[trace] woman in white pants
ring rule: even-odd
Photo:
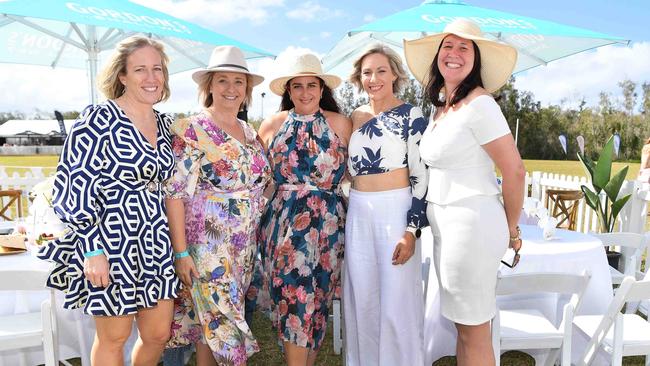
[[[368,95],[369,103],[358,108],[352,113],[353,131],[349,145],[348,169],[352,178],[349,205],[346,221],[344,282],[343,295],[345,322],[346,365],[350,366],[373,365],[423,365],[423,308],[420,249],[416,242],[421,228],[427,225],[425,196],[427,187],[427,170],[419,155],[419,141],[427,125],[420,109],[398,99],[395,94],[407,78],[399,56],[386,46],[378,44],[370,47],[354,64],[354,71],[350,78],[351,82]]]

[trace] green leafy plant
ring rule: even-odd
[[[612,135],[603,148],[596,163],[578,152],[578,157],[591,180],[594,190],[585,185],[581,185],[581,189],[585,195],[586,202],[597,214],[601,232],[612,232],[617,218],[620,212],[631,196],[631,194],[618,198],[619,193],[627,173],[629,167],[626,166],[613,176],[611,175],[612,165],[612,157],[614,149],[614,139]],[[605,197],[604,201],[600,199],[601,192],[605,192]]]

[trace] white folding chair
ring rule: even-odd
[[[578,331],[583,333],[590,339],[578,365],[582,366],[591,365],[599,350],[603,350],[612,357],[611,365],[622,366],[622,356],[645,355],[645,365],[650,366],[650,323],[636,314],[624,314],[620,312],[627,301],[638,301],[650,299],[650,280],[635,281],[633,277],[625,277],[618,289],[613,299],[604,315],[586,315],[574,317],[573,322]]]
[[[56,316],[54,310],[54,293],[50,289],[50,298],[42,302],[40,311],[0,316],[0,351],[20,349],[30,347],[43,347],[45,363],[46,366],[58,365],[58,356],[56,350]],[[42,271],[22,270],[15,270],[11,271],[4,271],[0,279],[0,291],[46,291],[45,284],[48,274]]]
[[[559,326],[555,326],[555,322],[536,309],[524,309],[498,310],[492,324],[492,338],[495,357],[497,366],[500,364],[500,358],[501,350],[549,349],[550,352],[546,360],[546,366],[554,365],[561,350],[561,365],[571,365],[571,340],[572,320],[591,275],[586,270],[580,274],[556,273],[529,273],[504,276],[499,275],[496,292],[498,296],[531,293],[551,293],[567,295],[571,295],[568,303],[564,306],[561,320]]]
[[[624,260],[622,264],[623,272],[610,266],[610,271],[613,284],[620,284],[625,276],[631,276],[635,277],[640,270],[641,256],[647,245],[647,238],[642,234],[629,232],[593,233],[589,234],[597,237],[601,240],[604,246],[620,246]]]

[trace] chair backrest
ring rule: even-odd
[[[580,274],[536,272],[503,276],[499,272],[498,277],[496,295],[508,295],[526,293],[536,293],[543,292],[563,294],[571,294],[577,308],[591,276],[589,271],[584,270]]]
[[[613,325],[618,315],[627,301],[634,301],[629,299],[630,293],[633,288],[635,289],[632,294],[636,299],[642,291],[649,291],[650,287],[642,283],[650,283],[650,281],[640,281],[641,285],[637,286],[634,278],[630,276],[626,276],[617,290],[614,297],[587,345],[583,358],[584,364],[591,364],[603,340]],[[646,293],[650,299],[650,292]]]
[[[22,217],[22,204],[21,199],[22,191],[18,189],[11,189],[9,190],[0,190],[0,218],[5,220],[10,221],[18,217]],[[15,218],[10,217],[10,210],[12,206],[16,206],[15,209]]]
[[[47,290],[46,283],[48,276],[48,272],[35,270],[7,270],[2,272],[0,279],[0,291],[40,291]]]
[[[593,232],[589,234],[598,238],[599,238],[605,247],[616,246],[620,246],[623,260],[622,267],[619,263],[619,270],[627,275],[635,275],[640,269],[642,254],[646,247],[650,238],[650,236],[642,234],[630,232],[595,233]]]
[[[569,190],[547,189],[545,205],[550,212],[552,216],[558,219],[558,223],[556,227],[560,228],[564,228],[575,231],[577,223],[577,214],[580,200],[584,197],[584,192],[577,190]]]

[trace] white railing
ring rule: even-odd
[[[647,204],[650,199],[650,184],[637,181],[625,181],[621,190],[621,195],[632,193],[632,197],[625,206],[619,217],[618,230],[642,233],[644,232],[647,212]],[[8,174],[6,168],[0,166],[0,189],[23,189],[23,207],[25,211],[28,206],[28,195],[33,186],[55,172],[53,167],[11,167],[12,174]],[[526,175],[526,182],[531,196],[545,202],[547,188],[579,190],[582,184],[589,185],[585,177],[570,176],[536,171]],[[579,204],[576,230],[581,232],[598,231],[598,224],[596,215],[586,204],[583,198]]]
[[[618,229],[621,231],[626,231],[644,233],[647,211],[647,204],[650,199],[650,184],[632,180],[626,180],[622,186],[619,195],[633,194],[620,214]],[[569,176],[551,173],[537,172],[533,172],[532,175],[527,175],[526,181],[529,185],[531,196],[545,202],[547,189],[562,189],[581,190],[581,185],[591,186],[585,177]],[[578,209],[576,230],[583,232],[598,231],[598,221],[597,216],[593,210],[587,205],[584,197],[579,204]]]
[[[23,217],[27,215],[27,210],[29,206],[29,193],[35,185],[54,173],[55,168],[51,167],[6,167],[0,166],[0,190],[17,189],[22,190],[21,205],[23,210],[22,215]],[[18,217],[15,207],[12,205],[9,216],[13,218]],[[9,198],[5,197],[1,197],[1,207],[4,207]]]

